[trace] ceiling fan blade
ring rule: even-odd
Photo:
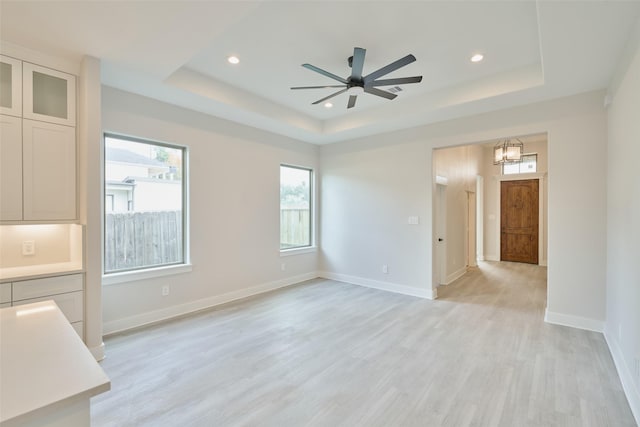
[[[391,100],[393,99],[398,96],[389,92],[372,87],[366,87],[365,85],[364,91],[371,94],[386,98]]]
[[[315,89],[334,88],[342,88],[347,87],[344,85],[327,85],[323,86],[315,86],[295,87],[291,87],[290,89],[294,90],[305,89]]]
[[[355,106],[357,98],[357,95],[350,95],[347,107],[349,110],[349,108],[353,108]]]
[[[417,60],[412,54],[410,54],[376,71],[364,77],[364,83],[366,84],[377,79],[377,78],[390,73]]]
[[[304,63],[306,64],[302,64],[303,67],[321,74],[338,81],[342,83],[347,84],[347,80],[341,77],[324,70],[314,66],[310,64]]]
[[[355,47],[353,56],[352,65],[352,70],[351,79],[358,81],[362,79],[362,72],[366,53],[366,49]]]
[[[328,96],[318,100],[312,103],[312,105],[318,104],[329,99],[345,92],[349,89],[346,88],[344,89],[339,91],[332,94]]]
[[[418,83],[422,81],[422,76],[417,76],[413,77],[397,78],[391,79],[387,79],[371,81],[367,86],[380,86],[397,85],[413,83]]]

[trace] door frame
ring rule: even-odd
[[[467,190],[466,192],[467,196],[466,233],[465,237],[466,257],[466,267],[477,267],[477,197],[476,192]]]
[[[512,181],[538,179],[539,183],[539,192],[540,194],[538,206],[538,265],[543,266],[547,266],[547,260],[543,257],[544,251],[544,193],[544,184],[546,173],[528,173],[530,174],[504,175],[496,176],[496,194],[498,195],[497,199],[496,212],[501,213],[501,182],[506,181]],[[501,248],[501,243],[500,234],[501,228],[499,224],[495,229],[495,236],[497,244],[497,252],[498,260],[500,260]]]

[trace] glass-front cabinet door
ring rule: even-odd
[[[0,113],[17,117],[21,117],[22,113],[22,61],[2,55],[0,55]]]
[[[75,76],[29,63],[23,62],[23,118],[71,126],[75,126],[76,118],[76,85]]]

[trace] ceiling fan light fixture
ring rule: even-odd
[[[232,56],[234,55],[227,57],[227,61],[231,64],[235,65],[239,63],[240,61],[240,59],[236,56]]]
[[[475,54],[470,58],[470,61],[476,63],[480,62],[484,59],[484,55],[479,53]]]
[[[363,76],[362,74],[365,58],[366,49],[355,47],[353,56],[348,59],[349,64],[352,69],[351,75],[345,78],[322,69],[307,63],[302,64],[302,67],[323,75],[343,84],[341,85],[335,85],[291,87],[292,90],[309,89],[340,88],[341,89],[312,103],[312,105],[318,105],[336,96],[346,93],[350,96],[347,105],[347,109],[355,107],[358,96],[365,93],[391,100],[395,99],[398,96],[390,91],[378,89],[379,86],[396,86],[401,84],[420,83],[423,76],[403,77],[399,78],[381,79],[380,78],[416,61],[415,55],[409,54],[367,75]]]

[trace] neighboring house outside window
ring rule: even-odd
[[[185,263],[184,230],[184,203],[185,187],[183,178],[186,151],[183,147],[106,134],[105,139],[105,166],[104,184],[105,198],[104,267],[105,273],[128,271],[168,265],[181,264]]]
[[[313,241],[312,228],[312,219],[313,171],[310,169],[285,165],[280,165],[280,249],[284,250],[308,247],[312,246]]]

